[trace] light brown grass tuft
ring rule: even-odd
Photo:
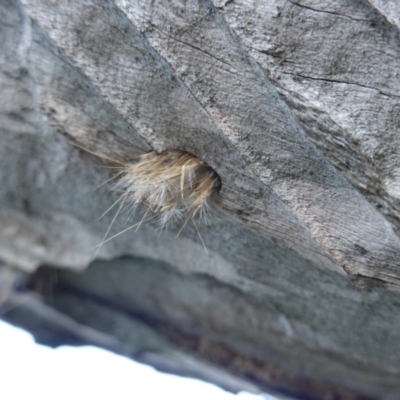
[[[154,151],[141,156],[137,163],[126,164],[115,184],[112,185],[113,190],[120,192],[126,204],[135,207],[143,204],[158,221],[162,228],[167,227],[171,224],[178,223],[182,220],[194,218],[206,219],[207,215],[208,202],[211,196],[220,187],[220,179],[214,170],[191,154],[176,150],[172,150],[158,154]]]
[[[201,240],[204,244],[195,222],[196,218],[207,223],[207,218],[210,198],[221,186],[220,178],[213,169],[193,155],[179,150],[169,150],[159,154],[154,151],[144,154],[135,162],[126,163],[104,155],[94,152],[75,144],[78,147],[105,160],[118,165],[119,172],[106,182],[113,181],[110,189],[121,194],[119,198],[103,215],[107,213],[119,203],[119,207],[102,241],[99,245],[95,257],[103,244],[121,234],[136,227],[138,228],[144,222],[158,221],[160,228],[164,229],[172,225],[178,225],[183,221],[179,234],[188,221],[192,220]],[[141,221],[125,229],[112,237],[107,238],[112,226],[123,208],[127,208],[133,211],[139,206],[143,206],[146,210]]]

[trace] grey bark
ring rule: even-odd
[[[400,398],[400,98],[400,6],[396,1],[234,0],[173,1],[91,0],[72,2],[65,0],[4,0],[0,2],[0,297],[3,318],[30,330],[39,341],[50,345],[92,343],[173,373],[200,377],[231,390],[264,390],[296,398],[319,399],[396,399]],[[100,243],[113,218],[113,212],[98,218],[118,197],[101,184],[113,175],[105,161],[73,145],[126,162],[149,150],[179,149],[192,153],[218,171],[223,188],[213,200],[210,224],[189,225],[176,237],[180,227],[160,233],[155,224],[145,224],[104,244],[93,261],[93,247]],[[141,220],[142,214],[122,212],[113,225],[112,235]]]

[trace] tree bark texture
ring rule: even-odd
[[[199,377],[231,390],[265,390],[292,398],[317,399],[400,399],[400,3],[394,0],[151,0],[1,0],[0,9],[0,297],[3,318],[30,330],[40,342],[50,345],[92,343],[171,372]],[[188,224],[176,238],[179,228],[160,233],[155,223],[145,224],[104,244],[93,261],[94,247],[99,244],[115,216],[113,211],[98,219],[119,197],[102,184],[114,175],[106,161],[74,145],[122,161],[130,161],[147,151],[177,149],[192,153],[212,167],[222,179],[222,189],[212,202],[210,224]],[[142,213],[123,211],[115,221],[110,236],[141,220]]]

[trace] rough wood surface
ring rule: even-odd
[[[267,390],[297,398],[318,399],[398,399],[400,395],[400,99],[400,7],[396,1],[234,0],[81,0],[5,0],[0,3],[0,295],[3,318],[31,330],[41,342],[56,345],[64,343],[93,343],[172,372],[200,377],[232,390]],[[205,252],[195,226],[190,224],[176,237],[180,227],[161,233],[151,224],[130,231],[104,244],[93,262],[93,249],[102,239],[114,215],[98,218],[118,198],[103,183],[113,175],[106,162],[74,145],[121,160],[131,160],[149,150],[179,149],[192,153],[218,171],[223,187],[213,202],[211,223],[198,226],[209,255]],[[112,230],[112,235],[141,220],[141,214],[121,213]]]

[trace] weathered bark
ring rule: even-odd
[[[400,395],[400,108],[400,5],[395,1],[233,0],[84,0],[3,0],[0,4],[0,207],[0,296],[4,318],[33,332],[38,341],[51,345],[93,343],[174,373],[201,377],[231,390],[267,390],[297,398],[324,399],[398,399]],[[72,143],[119,160],[130,160],[149,150],[179,149],[192,153],[215,169],[222,180],[221,192],[213,199],[211,224],[200,224],[199,232],[207,248],[207,255],[195,226],[189,223],[177,238],[179,227],[160,234],[155,224],[142,225],[104,244],[93,262],[93,249],[101,240],[115,215],[97,219],[118,198],[101,184],[112,176],[105,161],[76,147]],[[121,212],[110,234],[116,233],[141,220],[142,214]]]

